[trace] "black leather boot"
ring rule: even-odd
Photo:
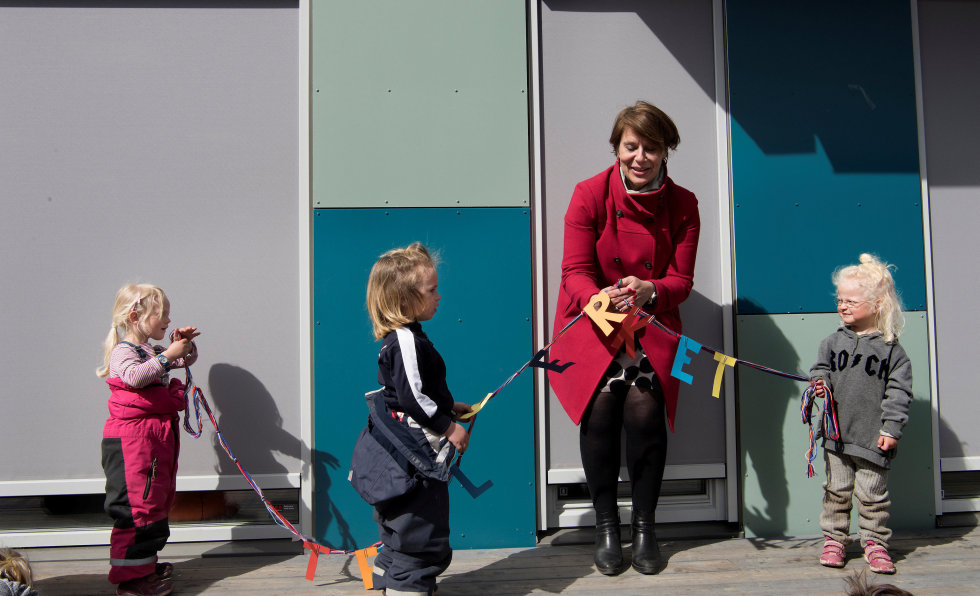
[[[632,524],[632,567],[642,574],[657,574],[663,569],[664,563],[657,542],[655,531],[655,515],[634,510]]]
[[[595,565],[602,574],[609,575],[616,575],[624,571],[628,566],[622,555],[619,513],[616,511],[604,513],[597,512],[594,559]]]

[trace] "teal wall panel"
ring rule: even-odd
[[[805,453],[808,446],[807,426],[800,419],[801,396],[806,384],[784,379],[745,367],[738,367],[738,427],[744,527],[746,536],[807,536],[820,534],[819,522],[824,476],[823,451],[820,447],[813,465],[818,475],[807,479]],[[889,476],[889,487],[892,499],[890,527],[894,530],[926,530],[935,527],[932,458],[931,411],[926,319],[924,313],[906,312],[906,328],[900,341],[912,361],[914,381],[911,414]],[[789,372],[807,373],[815,358],[819,342],[835,330],[840,321],[836,314],[810,315],[744,315],[736,317],[740,358]],[[856,508],[852,516],[852,531],[856,529]]]
[[[314,537],[337,548],[362,548],[379,539],[371,508],[358,497],[347,481],[351,449],[368,416],[362,394],[377,387],[377,354],[380,343],[374,341],[364,302],[368,272],[381,252],[419,240],[442,255],[438,271],[442,301],[435,317],[422,325],[447,363],[449,386],[457,400],[473,404],[498,387],[534,354],[531,314],[530,215],[526,208],[444,209],[317,209],[313,217],[314,391]],[[451,542],[454,548],[524,547],[535,543],[534,408],[532,374],[527,371],[507,387],[481,412],[461,469],[477,487],[490,486],[475,499],[454,480],[451,484]]]
[[[314,207],[360,207],[529,206],[529,152],[526,9],[524,0],[429,0],[406,2],[399,0],[325,1],[312,2],[312,162]]]
[[[910,4],[885,0],[787,3],[734,0],[726,3],[731,122],[732,179],[737,307],[739,314],[834,311],[829,276],[835,267],[855,262],[860,252],[871,252],[898,266],[896,280],[908,310],[925,309],[925,275]]]

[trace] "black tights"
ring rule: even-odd
[[[633,510],[653,514],[658,502],[666,462],[667,435],[664,397],[658,384],[654,383],[653,391],[631,385],[625,396],[604,391],[597,394],[585,413],[580,426],[580,450],[587,483],[597,513],[617,512],[617,487],[621,456],[621,433],[625,428],[627,467],[632,487]]]

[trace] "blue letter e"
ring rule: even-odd
[[[682,370],[683,366],[691,361],[691,357],[688,354],[689,351],[695,354],[701,350],[701,344],[685,336],[681,335],[679,339],[678,349],[675,355],[671,372],[672,376],[688,384],[692,384],[693,380],[692,376]]]

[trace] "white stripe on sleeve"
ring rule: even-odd
[[[407,378],[415,399],[427,416],[431,417],[436,414],[438,407],[433,400],[422,392],[422,384],[416,351],[415,337],[411,330],[403,327],[395,329]]]

